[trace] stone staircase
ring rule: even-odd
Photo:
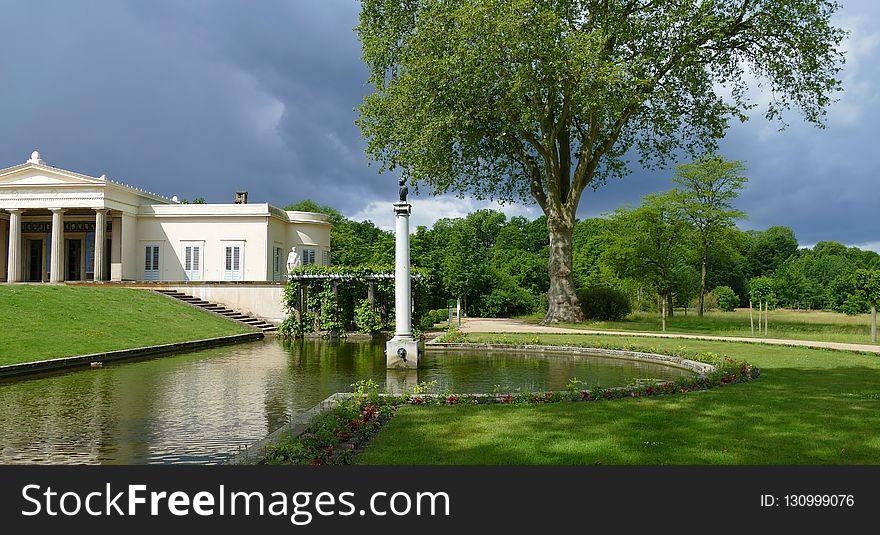
[[[277,332],[277,326],[262,319],[258,318],[229,309],[221,305],[209,302],[183,293],[175,290],[158,289],[154,291],[162,294],[215,313],[239,322],[259,329],[265,334],[273,334]]]

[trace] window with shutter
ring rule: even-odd
[[[144,280],[159,280],[160,276],[159,253],[159,245],[145,245]]]
[[[184,245],[184,268],[186,280],[201,280],[201,263],[200,261],[202,245]]]
[[[242,245],[225,245],[225,251],[224,280],[242,280]]]

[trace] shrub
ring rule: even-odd
[[[364,333],[373,334],[380,332],[383,327],[382,319],[379,313],[373,309],[368,300],[362,300],[357,306],[355,310],[355,322],[359,331]]]
[[[870,310],[868,303],[864,300],[855,295],[849,295],[842,305],[839,311],[849,315],[856,315],[865,313]]]
[[[626,294],[616,289],[604,287],[595,287],[578,291],[577,296],[582,310],[586,319],[606,321],[615,321],[622,320],[632,312],[631,304]]]
[[[730,312],[735,310],[740,301],[739,297],[729,286],[723,286],[715,288],[712,292],[717,301],[718,305],[721,310]]]
[[[509,317],[533,313],[536,305],[536,298],[526,290],[515,286],[494,288],[487,294],[482,296],[473,304],[473,311],[476,316],[483,317]]]
[[[427,310],[420,321],[420,328],[423,330],[428,330],[433,329],[434,325],[440,323],[447,323],[448,319],[448,310],[446,309]]]

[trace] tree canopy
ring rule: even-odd
[[[358,123],[368,141],[367,153],[386,170],[397,170],[416,187],[426,185],[431,193],[453,192],[508,201],[536,202],[546,214],[550,239],[548,311],[545,321],[571,321],[581,318],[573,284],[571,235],[583,190],[630,172],[627,157],[635,154],[645,166],[663,166],[682,152],[695,156],[715,149],[731,118],[745,120],[753,105],[749,83],[754,81],[772,95],[764,114],[778,120],[791,108],[799,109],[806,121],[821,125],[826,107],[841,84],[837,77],[844,57],[839,47],[845,33],[830,22],[838,4],[819,0],[363,0],[358,33],[375,92],[364,98]]]
[[[732,204],[748,180],[742,174],[746,169],[743,163],[738,161],[729,161],[720,156],[712,154],[701,157],[693,162],[677,166],[673,181],[678,186],[675,191],[675,197],[684,215],[692,224],[695,230],[698,244],[697,251],[701,267],[698,313],[701,317],[704,312],[704,299],[707,292],[707,279],[711,249],[722,241],[727,231],[735,226],[735,221],[746,216],[745,212],[735,209]]]

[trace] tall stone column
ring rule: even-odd
[[[409,368],[417,368],[419,363],[419,356],[420,350],[418,341],[412,334],[411,316],[412,306],[410,258],[409,218],[411,213],[411,205],[406,202],[402,193],[401,202],[393,204],[396,219],[395,232],[395,336],[386,343],[386,367],[390,369]]]
[[[409,220],[411,209],[411,205],[404,203],[396,203],[394,207],[395,213],[395,238],[396,242],[395,253],[395,337],[412,336],[411,313],[411,295],[410,251]]]
[[[52,216],[51,255],[50,278],[50,282],[62,282],[64,279],[63,265],[64,266],[63,250],[64,240],[64,216],[65,209],[51,208]]]
[[[8,280],[7,270],[8,266],[7,258],[9,247],[9,229],[8,220],[0,219],[0,244],[3,244],[0,247],[0,281],[4,282]]]
[[[95,209],[96,213],[95,239],[94,250],[94,281],[101,281],[105,280],[104,268],[105,264],[106,220],[107,209]]]
[[[7,282],[20,282],[22,279],[21,275],[22,267],[21,244],[21,226],[23,209],[10,209],[9,232],[9,245],[7,259]]]

